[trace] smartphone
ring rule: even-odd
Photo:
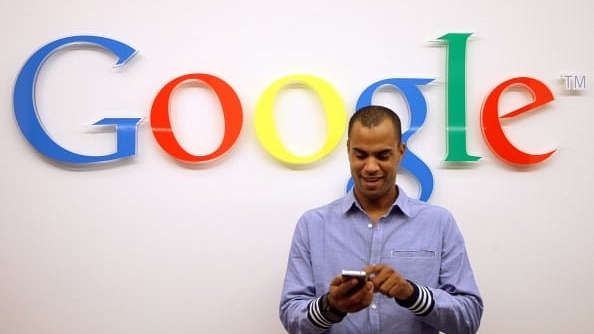
[[[364,286],[367,280],[367,274],[365,271],[353,270],[342,270],[342,276],[345,278],[349,279],[356,278],[358,281],[357,285],[351,290],[355,291],[358,290]]]

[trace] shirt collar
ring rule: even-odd
[[[401,187],[396,186],[398,189],[398,195],[395,201],[392,205],[392,209],[389,211],[392,213],[399,211],[405,215],[410,217],[411,211],[408,195],[405,192]],[[357,208],[362,211],[363,211],[354,194],[354,189],[350,189],[347,193],[343,199],[342,206],[342,212],[346,213],[352,209]]]

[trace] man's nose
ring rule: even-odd
[[[365,163],[364,170],[369,173],[374,173],[378,171],[379,171],[379,164],[378,164],[376,159],[372,158],[368,158]]]

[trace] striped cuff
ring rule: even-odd
[[[412,285],[414,289],[413,295],[407,300],[402,300],[396,299],[396,302],[401,306],[407,308],[411,311],[418,316],[425,316],[431,312],[435,304],[431,290],[426,287],[419,285],[409,281]]]
[[[334,324],[341,321],[346,315],[330,314],[324,310],[328,307],[325,307],[324,303],[327,303],[326,294],[313,300],[309,303],[308,307],[308,311],[307,315],[309,320],[315,325],[322,328],[327,329],[331,327]]]

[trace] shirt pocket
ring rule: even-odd
[[[435,253],[437,252],[430,250],[394,250],[390,251],[390,257],[392,258],[415,259],[431,259],[435,258]]]
[[[439,275],[439,269],[440,265],[438,259],[437,252],[433,250],[418,249],[420,250],[390,250],[387,255],[387,261],[389,265],[405,278],[417,283],[425,285],[431,285]]]

